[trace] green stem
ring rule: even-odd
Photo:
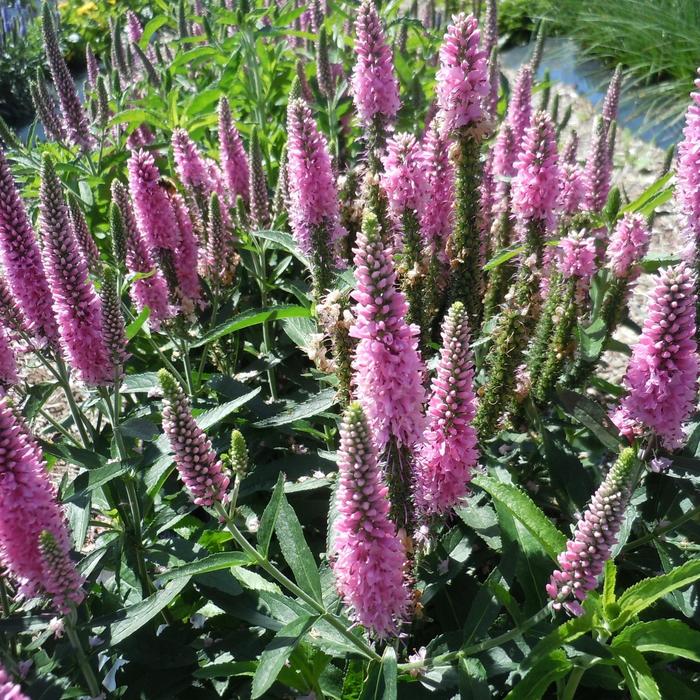
[[[636,548],[666,533],[675,529],[696,517],[700,511],[700,506],[697,506],[670,523],[654,530],[639,538],[628,543],[622,548],[622,553]]]
[[[560,700],[573,700],[580,681],[584,674],[586,669],[580,666],[576,666],[571,672],[563,693]]]
[[[267,282],[266,247],[265,243],[259,248],[258,265],[258,276],[262,307],[266,308],[268,304],[268,299],[266,286]],[[269,321],[264,321],[262,325],[263,341],[263,349],[266,356],[268,355],[272,346],[270,332],[270,325]],[[271,367],[266,371],[272,400],[276,401],[278,397],[275,372],[274,367]]]
[[[208,342],[203,346],[197,375],[198,389],[200,389],[202,384],[202,376],[208,354],[210,343]],[[219,297],[218,293],[215,293],[212,306],[211,323],[210,329],[214,328],[216,324],[216,320],[219,302]]]
[[[368,645],[361,639],[350,632],[343,623],[320,603],[308,594],[280,571],[265,557],[260,554],[247,540],[232,521],[221,503],[216,503],[215,511],[225,524],[227,528],[232,535],[234,540],[246,554],[272,578],[294,595],[307,604],[355,646],[359,649],[362,654],[374,661],[381,662],[381,657]]]
[[[70,616],[66,616],[65,621],[65,630],[70,642],[74,649],[78,663],[89,690],[91,697],[95,698],[100,695],[100,687],[96,677],[83,648],[75,627],[73,618],[76,614],[73,612]]]
[[[58,357],[56,361],[58,369],[58,375],[60,378],[60,382],[65,394],[73,420],[80,434],[83,445],[86,449],[92,442],[87,432],[86,425],[87,422],[75,401],[69,381],[69,376],[67,368],[62,358]]]

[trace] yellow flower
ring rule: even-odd
[[[96,3],[90,0],[84,3],[81,7],[77,9],[76,13],[81,16],[97,11],[97,7]]]

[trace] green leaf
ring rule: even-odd
[[[285,477],[284,473],[280,473],[271,498],[266,507],[261,517],[257,535],[258,549],[263,556],[267,557],[269,546],[275,526],[281,505],[284,492],[284,487]]]
[[[458,679],[460,694],[460,698],[468,698],[472,700],[488,700],[492,697],[488,685],[486,672],[484,666],[478,659],[469,657],[467,658],[461,657],[458,666]]]
[[[161,14],[155,14],[157,15],[145,25],[142,36],[139,40],[139,45],[144,51],[147,49],[150,39],[156,31],[168,23],[168,16]]]
[[[651,652],[672,655],[688,659],[692,661],[700,662],[700,632],[694,630],[682,621],[673,619],[659,619],[647,622],[640,622],[630,625],[621,631],[615,638],[612,644],[613,648],[626,644],[630,645],[642,653]]]
[[[127,472],[129,468],[128,465],[121,462],[112,462],[103,466],[93,469],[81,472],[64,490],[62,496],[62,500],[68,500],[77,495],[81,495],[91,492]]]
[[[616,599],[615,589],[617,569],[614,560],[610,559],[605,563],[604,578],[604,584],[602,600],[603,608],[606,614],[609,606],[615,603]]]
[[[518,245],[501,251],[483,266],[483,271],[488,271],[499,266],[515,257],[525,251],[524,245]]]
[[[515,485],[504,483],[483,474],[479,474],[473,479],[473,483],[489,493],[493,499],[502,504],[533,536],[542,546],[549,556],[556,561],[558,554],[566,547],[566,538],[553,524],[532,500],[520,489]]]
[[[566,676],[573,666],[566,656],[563,650],[554,650],[534,666],[520,683],[519,682],[506,697],[506,700],[538,700],[545,692],[551,683]]]
[[[259,592],[280,593],[281,591],[277,584],[266,579],[259,574],[251,570],[244,568],[239,567],[232,569],[232,576],[246,589],[252,591]]]
[[[664,253],[647,254],[647,256],[640,263],[643,273],[652,274],[656,273],[659,269],[676,265],[682,260],[678,255],[671,255]]]
[[[193,673],[193,677],[206,679],[217,678],[226,678],[238,676],[253,676],[256,669],[256,663],[252,661],[240,661],[236,662],[226,662],[209,664],[202,667]]]
[[[618,602],[620,609],[620,615],[611,623],[614,629],[618,629],[625,625],[628,621],[661,598],[675,590],[688,586],[700,579],[700,559],[695,559],[687,562],[666,574],[652,578],[645,579],[629,588],[619,597]]]
[[[625,679],[632,700],[663,700],[659,690],[648,665],[642,654],[633,647],[622,644],[613,648],[614,657]]]
[[[302,616],[281,628],[262,653],[252,684],[252,698],[259,698],[271,687],[293,651],[303,636],[311,627],[317,619],[317,616]]]
[[[202,574],[240,566],[244,566],[251,563],[249,557],[242,552],[235,551],[233,552],[221,552],[210,555],[171,570],[161,575],[155,580],[155,584],[159,587],[166,582],[184,577],[190,578]]]
[[[182,577],[167,584],[165,588],[155,593],[136,604],[126,608],[121,614],[121,619],[108,625],[106,633],[99,635],[107,638],[110,647],[119,644],[146,624],[171,603],[189,582],[189,577]]]
[[[160,386],[157,372],[147,372],[138,374],[128,375],[124,378],[121,388],[122,393],[147,393]]]
[[[613,450],[618,450],[620,443],[619,431],[601,406],[587,397],[566,388],[557,388],[556,393],[559,402],[569,414],[590,430],[600,441],[606,447]]]
[[[307,593],[315,598],[318,602],[322,602],[322,591],[319,573],[311,551],[305,539],[301,525],[294,511],[283,494],[280,497],[280,503],[275,528],[276,535],[284,558],[292,570],[297,584]]]
[[[277,415],[258,421],[253,424],[256,428],[265,428],[276,427],[293,423],[297,421],[312,417],[329,409],[336,403],[336,389],[330,388],[320,392],[303,403],[297,404]]]
[[[387,646],[382,657],[381,663],[377,662],[372,662],[369,667],[368,677],[364,685],[362,693],[359,700],[397,700],[397,680],[398,672],[396,654],[392,646]]]
[[[196,348],[205,345],[237,331],[269,321],[280,319],[311,317],[311,310],[305,307],[296,305],[280,305],[261,309],[254,309],[240,314],[233,319],[215,328],[189,347]]]
[[[150,315],[150,308],[145,305],[137,317],[126,329],[126,334],[128,341],[135,337]]]
[[[590,324],[586,326],[578,325],[578,335],[579,347],[584,360],[588,362],[596,361],[600,357],[607,334],[607,328],[605,322],[602,318],[597,318]]]
[[[630,212],[637,212],[647,216],[653,212],[656,207],[670,200],[673,193],[673,187],[665,188],[674,174],[671,171],[654,182],[636,199],[624,207],[620,212],[621,215]]]
[[[293,237],[288,233],[280,231],[270,230],[261,230],[251,233],[255,237],[274,242],[280,248],[293,255],[308,269],[311,269],[311,261],[302,253]]]

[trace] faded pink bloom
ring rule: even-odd
[[[222,464],[213,449],[210,441],[194,419],[189,399],[173,377],[165,370],[160,370],[159,379],[164,395],[162,416],[164,432],[168,437],[180,477],[196,505],[211,506],[224,500],[230,480],[223,470]]]
[[[618,112],[620,97],[622,78],[622,70],[620,65],[618,65],[611,79],[603,102],[602,115],[606,130],[609,130],[611,123],[616,120]]]
[[[409,592],[404,577],[407,564],[406,552],[390,518],[388,490],[377,462],[377,453],[367,420],[359,402],[354,402],[345,412],[341,426],[338,467],[339,481],[336,497],[338,516],[334,523],[332,550],[335,555],[332,562],[338,590],[344,601],[352,610],[353,617],[376,636],[382,638],[397,635],[399,624],[407,618],[409,610]]]
[[[218,131],[221,167],[224,173],[226,185],[229,191],[231,203],[235,202],[238,196],[242,197],[247,205],[249,198],[249,181],[250,177],[247,156],[240,135],[233,122],[229,104],[227,98],[222,96],[218,108]]]
[[[443,128],[447,133],[454,132],[465,127],[475,126],[483,119],[483,103],[490,91],[487,75],[487,54],[479,47],[480,35],[476,18],[472,15],[459,14],[454,18],[445,35],[440,51],[440,67],[436,75],[437,85],[437,97]]]
[[[159,183],[160,173],[156,165],[152,154],[142,150],[132,154],[128,161],[129,179],[129,186],[139,229],[150,246],[156,250],[161,249],[176,250],[180,242],[180,233],[175,215],[166,191]]]
[[[456,506],[467,493],[473,470],[478,460],[477,435],[472,423],[476,410],[476,401],[473,389],[474,370],[469,347],[468,315],[462,303],[458,301],[449,309],[442,326],[442,344],[437,372],[431,387],[432,392],[428,409],[428,424],[417,452],[415,471],[416,475],[415,492],[417,509],[426,514],[442,514]]]
[[[638,264],[646,254],[650,242],[651,232],[644,217],[635,213],[626,213],[618,222],[612,234],[606,251],[607,259],[606,265],[617,278],[636,278],[640,272]]]
[[[304,100],[296,99],[288,107],[288,162],[287,166],[290,226],[300,248],[306,255],[319,257],[332,263],[337,256],[338,245],[346,232],[340,223],[338,193],[325,137],[319,132],[310,109]],[[324,245],[325,251],[316,250]]]
[[[700,77],[695,82],[696,90],[690,94],[691,101],[686,113],[683,139],[678,147],[676,198],[680,209],[684,217],[688,236],[693,248],[692,254],[695,255],[695,249],[700,241]],[[700,76],[700,69],[698,69],[698,76]]]
[[[58,329],[53,315],[51,294],[42,263],[41,254],[33,229],[4,154],[0,148],[0,250],[2,254],[3,269],[17,303],[35,335],[52,341],[58,339]]]
[[[566,216],[570,216],[580,211],[582,205],[586,194],[586,187],[582,170],[578,165],[563,162],[560,168],[560,174],[558,206],[562,214]]]
[[[7,331],[2,323],[0,323],[0,394],[4,390],[17,383],[19,379],[15,357]]]
[[[510,98],[506,114],[506,120],[512,131],[515,157],[519,154],[526,131],[530,125],[532,114],[531,98],[533,78],[532,69],[529,64],[525,64],[521,68],[517,76]]]
[[[555,209],[559,183],[559,176],[556,139],[553,125],[548,114],[544,112],[538,112],[533,116],[531,125],[526,130],[516,168],[516,174],[512,183],[512,202],[513,212],[517,222],[523,227],[535,222],[540,222],[547,230],[553,226]]]
[[[696,279],[684,262],[677,266],[661,271],[651,295],[641,336],[634,348],[624,380],[628,395],[622,399],[620,407],[612,416],[623,434],[631,438],[646,428],[656,434],[667,449],[679,448],[685,440],[683,425],[694,410],[697,396],[698,360],[696,338]]]
[[[10,576],[18,583],[20,595],[28,599],[47,593],[59,612],[67,612],[72,604],[79,604],[84,596],[81,579],[70,559],[70,542],[63,514],[58,505],[55,490],[49,479],[40,451],[35,443],[20,424],[7,399],[0,399],[0,441],[3,457],[0,467],[0,509],[4,516],[0,520],[0,559]],[[49,562],[42,551],[41,535],[45,532],[50,533],[55,543]]]
[[[354,379],[358,399],[364,406],[380,451],[393,439],[399,446],[411,447],[417,443],[423,431],[424,421],[422,410],[425,394],[422,382],[425,370],[418,349],[419,328],[406,324],[408,307],[405,297],[396,287],[396,272],[391,251],[387,249],[381,238],[375,216],[366,213],[362,231],[358,234],[354,260],[356,266],[355,275],[357,289],[351,294],[356,303],[354,310],[355,319],[349,334],[359,340],[353,361]]]
[[[0,700],[29,700],[28,696],[23,693],[20,686],[14,682],[10,676],[4,668],[0,667]]]
[[[597,118],[594,124],[589,156],[585,166],[584,177],[586,188],[585,207],[594,212],[601,211],[605,205],[610,189],[612,173],[612,160],[610,156],[607,139],[607,133],[603,119]]]
[[[96,58],[90,44],[86,44],[86,63],[88,84],[92,90],[96,90],[97,86],[97,80],[99,76],[99,70]]]
[[[178,194],[174,194],[170,197],[180,233],[180,242],[174,253],[174,264],[178,285],[178,290],[183,310],[187,314],[192,312],[196,304],[202,302],[200,278],[197,271],[198,267],[199,249],[197,239],[193,231],[192,221],[183,198]]]
[[[392,52],[387,43],[382,24],[373,0],[363,0],[358,12],[357,19],[355,23],[356,39],[355,45],[356,61],[352,77],[352,90],[356,109],[364,126],[370,126],[378,116],[384,122],[393,122],[400,107],[399,86],[394,69]]]
[[[127,138],[127,147],[132,151],[144,148],[152,144],[155,139],[155,135],[147,124],[143,123],[134,129]]]
[[[510,203],[511,181],[515,174],[515,168],[517,152],[512,128],[505,120],[500,126],[493,149],[493,175],[495,191],[495,199],[493,205],[493,215],[498,216],[510,211]]]

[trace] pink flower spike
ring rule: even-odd
[[[588,210],[598,212],[602,210],[606,203],[610,188],[612,173],[612,161],[608,147],[607,134],[603,120],[599,118],[594,123],[589,156],[586,165],[584,177],[586,186],[586,192],[585,205]]]
[[[612,271],[614,276],[618,278],[636,278],[640,271],[637,265],[646,254],[649,247],[651,232],[644,217],[640,214],[628,213],[619,220],[612,234],[606,251],[607,259],[606,266]]]
[[[575,277],[584,280],[589,280],[596,271],[596,254],[595,239],[587,235],[587,231],[583,231],[571,233],[559,242],[559,268],[565,278]]]
[[[423,156],[427,186],[427,192],[421,227],[423,232],[438,252],[443,253],[453,227],[454,175],[454,168],[449,156],[449,142],[435,124],[431,125],[425,138]]]
[[[198,273],[198,265],[199,251],[198,242],[193,230],[192,221],[186,205],[181,195],[175,194],[170,197],[180,233],[180,243],[174,253],[174,265],[182,307],[185,314],[189,314],[193,311],[196,305],[202,302],[201,285]]]
[[[0,393],[12,386],[16,384],[19,380],[15,355],[11,345],[7,330],[1,322],[0,325]]]
[[[363,0],[358,12],[355,24],[356,38],[355,46],[356,60],[351,82],[353,95],[356,109],[364,126],[371,126],[377,117],[385,123],[393,122],[400,107],[399,86],[395,73],[392,53],[387,43],[383,27],[373,0]]]
[[[560,171],[560,177],[558,201],[558,206],[561,213],[565,216],[571,216],[580,210],[584,200],[586,192],[586,187],[583,173],[579,165],[563,162]]]
[[[427,183],[425,177],[425,165],[421,148],[415,137],[407,133],[398,133],[388,140],[385,154],[382,160],[384,172],[381,176],[381,182],[388,199],[390,211],[395,221],[400,222],[405,211],[410,210],[415,213],[418,219],[423,215],[427,192]]]
[[[184,129],[179,128],[174,130],[172,137],[172,145],[176,167],[179,179],[185,187],[190,187],[201,192],[208,198],[212,190],[206,164],[198,148]]]
[[[472,423],[476,410],[476,401],[473,389],[474,370],[469,347],[468,316],[462,303],[457,302],[449,309],[442,326],[442,344],[437,372],[431,387],[432,391],[428,411],[428,424],[417,452],[416,465],[416,502],[418,510],[428,515],[444,513],[455,507],[468,491],[468,484],[478,459],[477,436]]]
[[[682,140],[678,147],[676,200],[682,213],[693,257],[695,256],[695,250],[700,244],[700,69],[698,69],[698,77],[695,82],[696,90],[690,94],[691,101],[686,113]]]
[[[512,130],[515,152],[515,156],[519,153],[526,130],[530,125],[532,114],[532,107],[531,103],[533,78],[532,69],[529,64],[525,64],[521,68],[517,76],[510,98],[506,114],[506,121]]]
[[[352,616],[373,634],[382,639],[397,635],[399,624],[407,618],[409,609],[409,593],[405,580],[407,559],[404,547],[389,516],[388,490],[377,462],[377,453],[367,420],[359,403],[355,401],[345,412],[341,426],[338,467],[339,481],[336,497],[338,516],[334,523],[332,549],[333,553],[332,564],[339,592],[344,601],[352,610]]]
[[[623,383],[629,392],[612,418],[623,434],[631,438],[646,429],[650,430],[660,438],[662,445],[668,449],[676,449],[684,443],[685,437],[683,425],[694,410],[697,397],[698,364],[697,345],[695,340],[696,324],[696,279],[684,262],[675,267],[662,270],[651,294],[642,333],[634,348]]]
[[[459,14],[454,18],[445,35],[440,51],[440,68],[437,73],[437,97],[443,129],[449,134],[465,127],[476,127],[484,116],[483,103],[489,93],[489,85],[487,75],[487,54],[479,47],[480,35],[476,18],[472,15]]]
[[[220,161],[231,203],[235,203],[237,197],[241,196],[247,205],[249,199],[249,181],[250,177],[247,156],[240,135],[233,122],[229,104],[227,98],[222,96],[218,108],[218,131],[220,154]]]
[[[408,308],[404,294],[397,289],[397,277],[392,254],[383,243],[376,218],[372,213],[366,213],[354,253],[356,288],[352,295],[356,303],[354,310],[355,321],[350,330],[350,336],[359,339],[353,362],[354,380],[358,399],[364,407],[379,449],[383,450],[392,439],[397,445],[411,448],[419,441],[424,425],[422,409],[425,396],[423,385],[424,367],[418,349],[419,328],[407,325],[405,320]]]

